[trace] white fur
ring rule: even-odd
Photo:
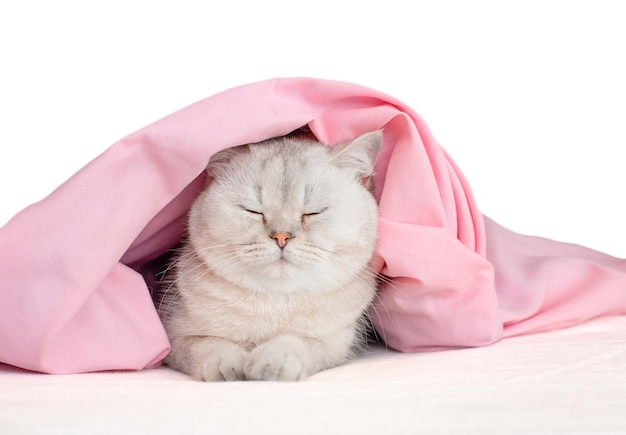
[[[164,289],[157,305],[172,344],[172,351],[166,359],[167,364],[200,380],[300,380],[318,371],[343,363],[363,339],[362,316],[375,295],[376,277],[368,268],[375,247],[377,220],[376,202],[366,186],[382,142],[382,133],[373,131],[345,145],[328,147],[304,138],[287,137],[226,150],[213,157],[208,167],[209,184],[193,204],[189,217],[188,240],[172,264],[171,281]],[[279,245],[277,232],[288,238],[282,250]]]

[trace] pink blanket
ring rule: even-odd
[[[373,316],[377,329],[389,346],[404,352],[490,344],[503,337],[571,325],[596,316],[626,312],[626,262],[583,247],[515,234],[486,219],[477,208],[468,184],[458,168],[432,136],[423,120],[405,104],[379,92],[351,84],[311,79],[276,79],[239,87],[198,102],[117,142],[43,200],[21,211],[0,230],[0,361],[27,369],[52,373],[69,373],[117,369],[139,369],[156,365],[169,350],[168,340],[153,307],[144,277],[138,272],[144,264],[174,245],[182,235],[185,213],[201,185],[203,171],[211,155],[224,148],[282,135],[307,124],[320,141],[333,145],[374,129],[384,129],[385,145],[376,169],[376,193],[380,206],[380,234],[374,267],[394,281],[383,286]]]

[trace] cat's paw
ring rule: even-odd
[[[307,375],[307,366],[301,351],[280,340],[273,340],[256,348],[248,355],[244,365],[244,371],[246,379],[251,380],[278,381],[296,381],[305,379]]]
[[[213,351],[204,358],[201,368],[199,377],[204,381],[232,381],[245,379],[243,367],[245,359],[247,354],[244,349],[235,344],[227,343],[220,343]]]

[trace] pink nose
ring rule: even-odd
[[[276,242],[280,248],[284,248],[290,238],[294,237],[292,235],[286,232],[275,232],[271,237],[276,240]]]

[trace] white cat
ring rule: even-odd
[[[224,150],[214,155],[208,166],[208,184],[191,207],[188,225],[188,238],[170,266],[169,283],[164,285],[155,301],[172,345],[166,364],[199,380],[301,380],[316,372],[346,362],[365,342],[364,315],[375,295],[377,276],[367,267],[373,255],[377,233],[377,205],[370,189],[370,177],[382,143],[382,132],[366,133],[350,143],[329,147],[309,138],[290,136]]]

